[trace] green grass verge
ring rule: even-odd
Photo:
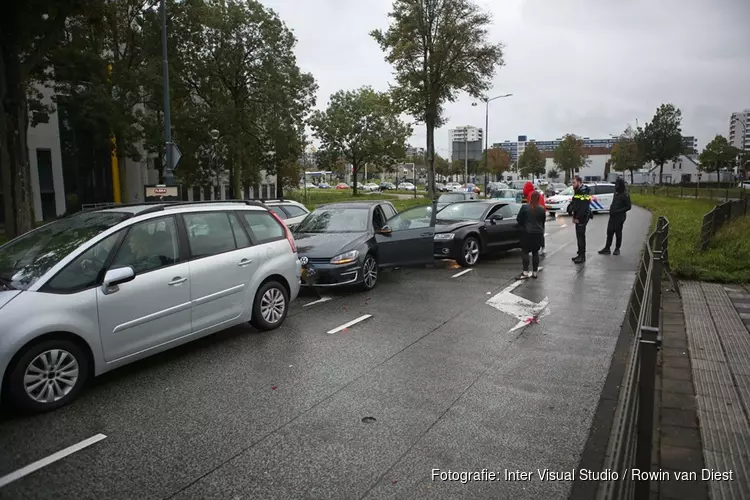
[[[646,186],[634,185],[629,188],[631,194],[653,195],[658,196],[685,198],[693,198],[715,200],[720,201],[732,199],[739,199],[749,195],[748,190],[735,187],[715,187],[717,186],[705,187],[672,185],[658,186]]]
[[[750,217],[742,217],[727,224],[719,230],[712,240],[708,249],[702,253],[697,250],[703,216],[716,205],[716,201],[701,199],[688,199],[636,194],[631,194],[633,203],[651,211],[653,215],[651,228],[655,227],[655,222],[659,215],[666,216],[670,223],[669,236],[669,257],[672,270],[680,279],[686,279],[727,283],[750,283]]]

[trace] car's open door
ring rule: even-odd
[[[428,264],[433,262],[436,200],[431,205],[419,206],[408,209],[387,220],[386,225],[375,235],[378,246],[379,266],[386,267],[416,265]]]

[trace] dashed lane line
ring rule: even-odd
[[[0,478],[0,489],[12,482],[22,478],[70,455],[96,443],[108,437],[103,434],[98,434],[89,438],[28,465],[16,471],[1,477]]]
[[[334,334],[372,317],[372,314],[366,314],[359,317],[338,327],[328,331],[327,334]]]
[[[462,271],[451,276],[451,278],[456,278],[466,274],[474,270],[472,269],[467,269],[463,271]]]
[[[332,297],[322,297],[319,299],[308,303],[303,305],[302,307],[308,307],[317,304],[323,303],[332,300]]]

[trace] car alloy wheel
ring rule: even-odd
[[[365,290],[369,290],[375,287],[377,283],[378,275],[378,265],[376,259],[370,255],[367,255],[363,265],[362,271],[363,275],[363,286]]]
[[[60,338],[45,340],[27,346],[19,355],[18,359],[13,364],[9,373],[8,384],[9,395],[13,404],[20,409],[29,412],[43,412],[53,410],[71,402],[82,389],[89,377],[90,369],[88,358],[77,344],[67,339]]]
[[[479,244],[478,240],[474,237],[468,237],[464,242],[462,246],[462,251],[461,258],[458,263],[465,267],[470,267],[475,265],[479,259]]]
[[[259,288],[256,294],[253,306],[251,324],[259,330],[266,331],[274,329],[282,324],[287,314],[289,302],[288,293],[285,287],[280,283],[276,281],[269,281]]]
[[[278,322],[281,318],[285,308],[285,300],[281,291],[277,288],[269,288],[263,295],[261,299],[261,316],[269,323],[274,324]]]

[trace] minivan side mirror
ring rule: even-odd
[[[133,268],[129,266],[123,267],[108,270],[105,275],[103,281],[103,286],[105,290],[116,291],[111,289],[115,288],[119,285],[131,281],[135,278],[135,272]]]

